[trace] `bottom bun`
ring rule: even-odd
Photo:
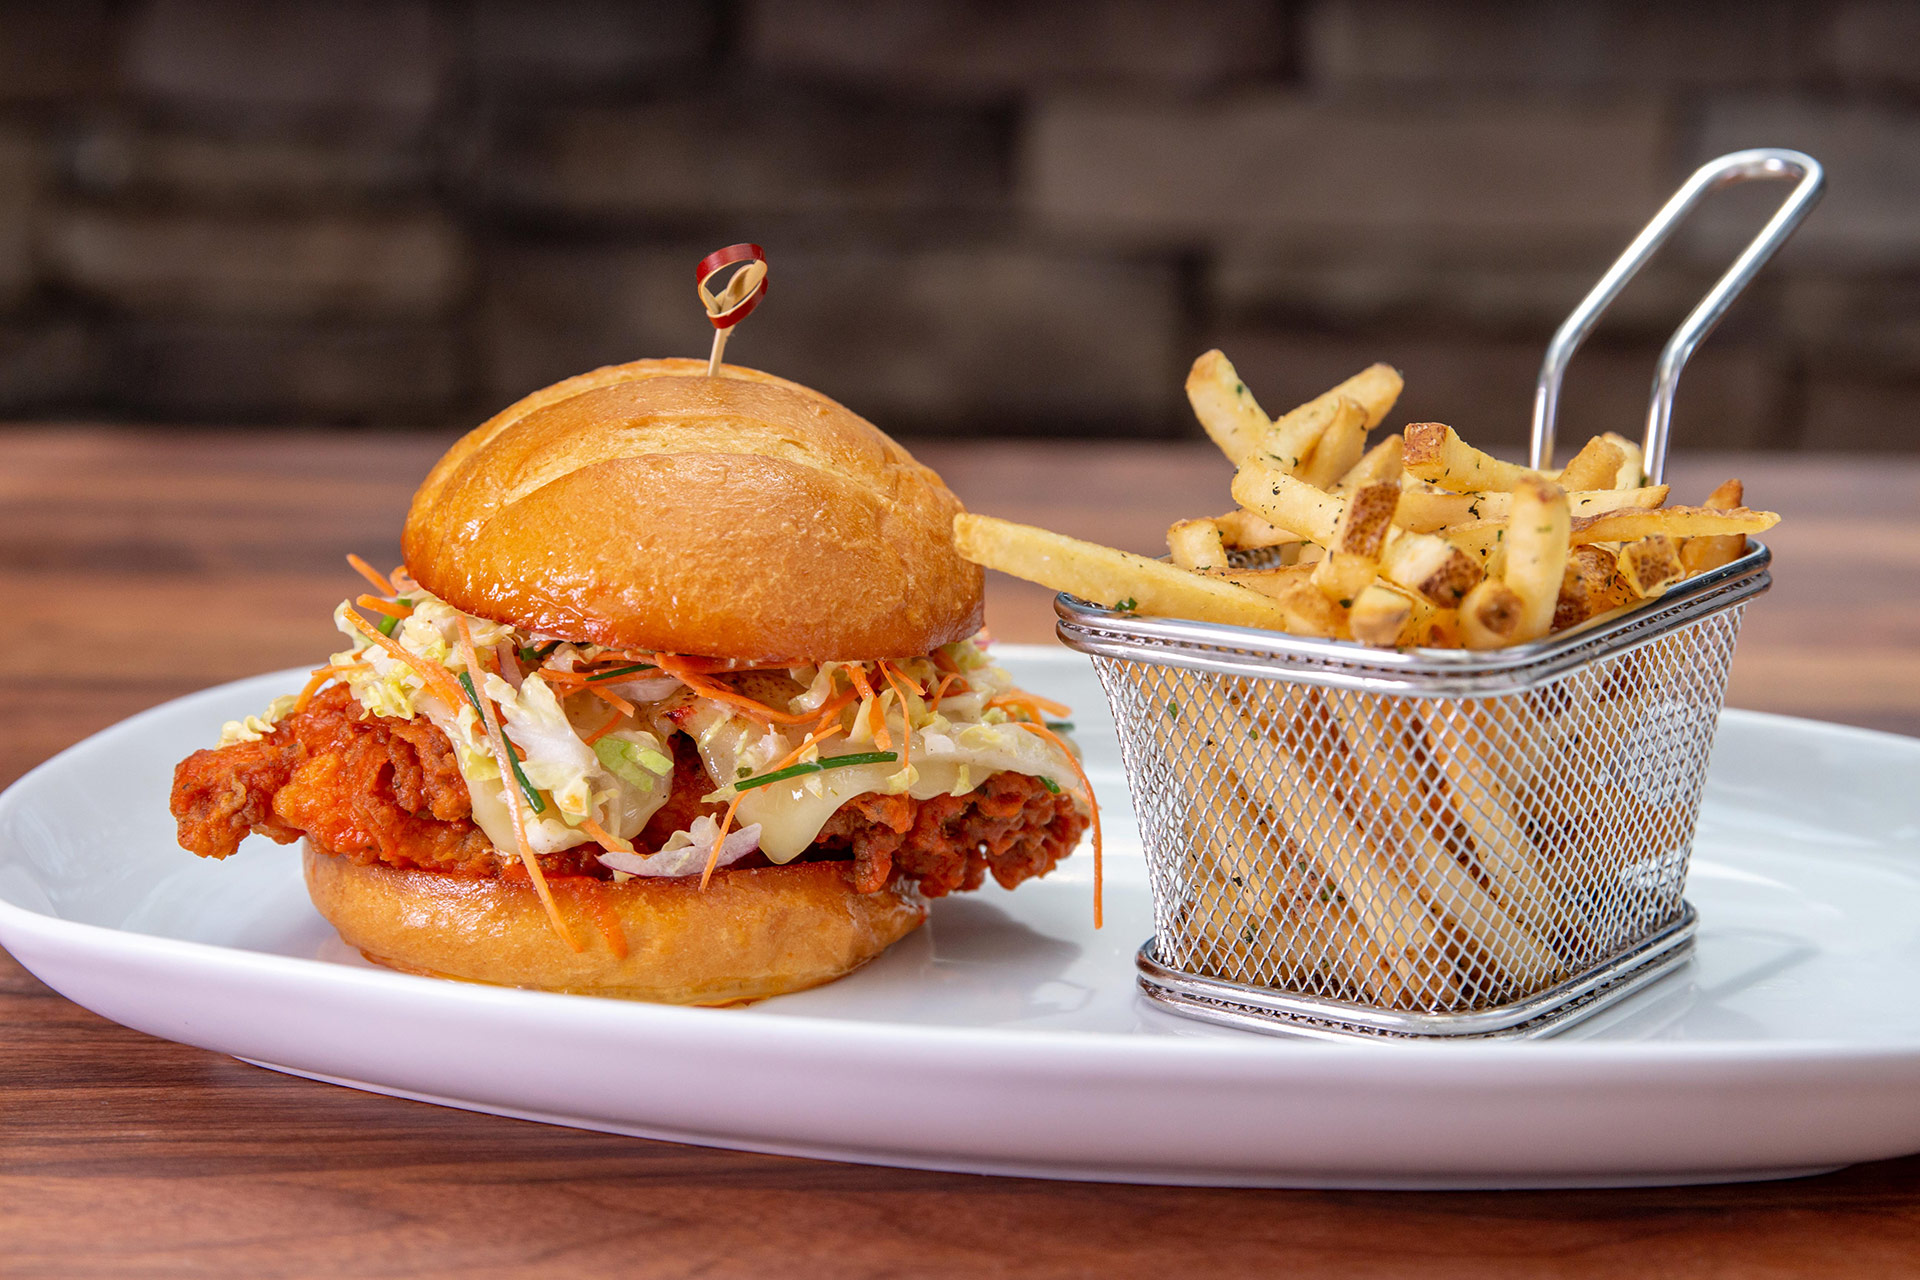
[[[720,1005],[757,999],[825,984],[857,968],[918,927],[927,915],[925,901],[910,884],[863,895],[852,889],[844,863],[816,862],[717,873],[703,891],[695,879],[633,879],[622,884],[554,882],[563,916],[581,950],[573,951],[555,932],[535,891],[528,883],[361,864],[317,851],[308,844],[304,854],[306,881],[314,904],[345,941],[375,963],[407,972],[495,984],[681,1004]],[[624,938],[626,955],[618,954],[615,931]]]

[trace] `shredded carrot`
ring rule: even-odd
[[[347,666],[335,666],[330,664],[310,672],[310,678],[297,697],[294,712],[300,712],[306,710],[314,696],[322,686],[330,680],[344,675],[347,671],[357,669],[366,664],[357,663]]]
[[[701,877],[700,886],[702,890],[706,888],[715,869],[725,840],[732,827],[737,810],[746,793],[739,793],[730,801],[724,815]]]
[[[1056,718],[1064,718],[1072,713],[1069,707],[1023,690],[1016,691],[996,697],[989,702],[989,706],[1011,706],[1031,712],[1039,712],[1038,718],[1050,715]]]
[[[798,762],[803,754],[810,748],[843,731],[844,726],[836,722],[825,726],[808,736],[796,747],[778,762],[768,768],[765,772],[775,772]]]
[[[901,743],[901,767],[903,771],[910,769],[911,739],[912,730],[911,721],[911,710],[907,695],[901,683],[905,678],[889,664],[882,662],[880,666],[881,673],[895,693],[902,711],[903,725]]]
[[[482,692],[478,698],[490,745],[502,775],[503,787],[515,833],[518,852],[553,927],[571,950],[579,953],[583,948],[566,924],[526,835],[523,801],[511,777],[511,759],[492,699]],[[456,613],[460,641],[459,650],[461,658],[469,672],[480,670],[466,617]]]
[[[943,700],[949,688],[961,678],[958,672],[950,672],[943,676],[929,700],[929,712],[936,711]]]
[[[443,700],[451,710],[457,711],[464,699],[462,691],[443,667],[428,662],[407,650],[397,642],[381,633],[357,613],[350,609],[343,612],[346,620],[371,641],[385,649],[394,657],[406,663],[421,678],[428,688]]]
[[[355,599],[357,605],[396,619],[403,619],[411,615],[413,609],[409,606],[364,593]]]
[[[880,696],[874,695],[868,703],[867,722],[870,735],[876,746],[883,751],[890,750],[892,746],[891,733],[887,725]]]
[[[632,716],[636,714],[636,708],[633,703],[609,690],[599,686],[587,686],[587,691],[626,716]]]
[[[679,665],[679,660],[668,655],[657,655],[656,665],[665,673],[674,677],[698,694],[739,708],[753,718],[773,723],[798,724],[810,722],[817,713],[813,712],[797,714],[777,711],[755,700]]]
[[[943,647],[935,650],[929,656],[938,669],[946,673],[959,674],[959,668]]]
[[[590,817],[581,819],[580,826],[604,848],[610,851],[629,853],[635,852],[632,843],[609,833]]]
[[[858,699],[857,692],[850,691],[830,699],[820,707],[815,714],[818,718],[815,722],[816,726],[823,724],[830,718],[836,717],[849,706],[853,705]]]
[[[392,597],[398,594],[391,581],[356,554],[349,553],[346,558],[350,566],[360,574],[384,596]]]
[[[1096,929],[1103,927],[1103,844],[1099,808],[1091,783],[1074,753],[1058,735],[1041,723],[1020,721],[1014,723],[1039,735],[1056,746],[1074,770],[1086,792],[1092,815],[1092,825],[1094,864],[1094,921]]]
[[[854,687],[860,694],[863,700],[874,697],[874,688],[868,677],[863,664],[848,664],[847,671],[850,679]]]
[[[883,675],[888,677],[889,681],[896,678],[915,694],[924,697],[926,690],[924,685],[909,675],[899,664],[883,660],[878,664]]]
[[[589,736],[582,740],[584,744],[590,747],[620,724],[625,717],[617,713],[612,715],[597,729]]]

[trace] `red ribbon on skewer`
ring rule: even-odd
[[[768,279],[765,251],[758,244],[740,243],[719,249],[701,259],[696,269],[697,289],[711,322],[717,330],[730,329],[754,310],[767,291]],[[736,272],[717,296],[709,288],[709,284],[722,270],[739,263],[749,264]]]

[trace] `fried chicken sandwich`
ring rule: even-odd
[[[930,897],[1046,874],[1095,820],[1093,797],[1053,704],[1018,689],[980,648],[981,570],[958,557],[949,534],[959,503],[936,476],[878,429],[824,395],[766,373],[691,360],[653,360],[596,370],[528,396],[455,443],[418,489],[404,526],[404,566],[386,576],[356,561],[374,588],[335,611],[347,644],[298,693],[224,729],[220,744],[177,765],[171,803],[185,849],[224,859],[250,834],[301,841],[310,896],[346,942],[391,968],[485,982],[693,1004],[722,1004],[803,989],[844,975],[920,925]]]

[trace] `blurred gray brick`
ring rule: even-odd
[[[1416,107],[1334,105],[1266,93],[1186,106],[1081,96],[1042,104],[1023,155],[1022,191],[1027,206],[1050,228],[1148,243],[1195,246],[1246,236],[1289,237],[1307,247],[1328,243],[1473,244],[1501,246],[1621,244],[1670,193],[1663,112],[1653,106],[1536,106],[1523,111],[1483,104]]]
[[[1827,193],[1781,256],[1782,263],[1887,268],[1920,264],[1920,110],[1861,103],[1832,105],[1782,98],[1752,97],[1710,102],[1692,152],[1696,163],[1730,151],[1761,146],[1793,147],[1810,153],[1827,168]],[[1685,243],[1700,259],[1724,261],[1757,229],[1764,215],[1757,210],[1774,207],[1785,194],[1783,185],[1768,184],[1736,192],[1740,199],[1722,197],[1702,209]]]
[[[1881,376],[1920,377],[1920,273],[1863,273],[1851,274],[1827,273],[1788,273],[1784,280],[1780,310],[1783,330],[1799,351],[1818,363]],[[1920,442],[1919,421],[1912,434]]]
[[[1523,458],[1529,433],[1533,390],[1545,343],[1507,340],[1473,334],[1420,332],[1362,337],[1323,330],[1233,329],[1204,340],[1223,349],[1264,407],[1276,414],[1310,398],[1375,361],[1391,363],[1406,376],[1406,389],[1386,422],[1393,428],[1411,421],[1446,421],[1468,440],[1515,459]],[[1771,353],[1762,347],[1708,341],[1686,367],[1675,402],[1673,436],[1676,449],[1763,447],[1773,442],[1785,378]],[[1591,435],[1612,429],[1637,440],[1643,433],[1657,346],[1589,343],[1570,364],[1557,433],[1564,455]]]
[[[465,249],[456,229],[437,213],[251,219],[183,214],[144,214],[77,208],[51,225],[43,249],[54,277],[82,294],[127,310],[166,313],[275,317],[350,315],[364,317],[424,316],[445,312],[460,298],[466,279]]]
[[[1178,349],[1177,281],[1171,268],[1018,248],[988,246],[932,250],[797,248],[768,244],[772,287],[767,301],[730,341],[727,358],[817,386],[893,432],[918,433],[944,431],[1152,434],[1170,422],[1184,364]],[[497,404],[594,365],[649,356],[705,356],[712,338],[691,286],[691,269],[705,243],[672,250],[653,248],[603,254],[573,249],[509,248],[494,256],[483,314],[483,365],[489,402]]]
[[[437,107],[449,83],[451,44],[430,0],[146,0],[132,14],[124,52],[125,78],[135,93],[183,106],[297,114],[376,114],[422,122]]]
[[[0,129],[0,307],[15,307],[26,299],[35,286],[37,273],[34,251],[35,221],[46,183],[46,158],[38,137],[30,131],[9,127]]]
[[[1498,243],[1463,251],[1425,249],[1389,241],[1300,252],[1288,242],[1233,241],[1210,263],[1209,304],[1222,318],[1321,321],[1344,328],[1458,324],[1493,333],[1538,335],[1541,342],[1576,306],[1611,262],[1611,253],[1597,245],[1591,253],[1545,256],[1503,252]],[[1707,290],[1713,273],[1657,261],[1644,270],[1606,312],[1604,332],[1666,336]],[[1729,322],[1739,325],[1751,308],[1741,308]]]
[[[1920,85],[1920,8],[1910,0],[1842,0],[1821,6],[1823,68],[1849,84],[1911,88]]]
[[[0,413],[17,414],[74,408],[97,400],[107,372],[106,351],[96,331],[73,319],[43,320],[0,326]]]
[[[1175,0],[1070,0],[1039,5],[1007,0],[757,0],[746,10],[746,52],[752,62],[771,71],[893,87],[917,93],[993,98],[1041,87],[1120,83],[1193,88],[1272,74],[1282,66],[1285,46],[1281,6],[1268,0],[1211,0],[1202,4]]]
[[[1916,422],[1920,420],[1920,377],[1891,377],[1857,373],[1815,373],[1806,389],[1806,424],[1796,444],[1806,450],[1852,452],[1880,451],[1913,453],[1915,449]]]
[[[668,100],[634,107],[590,107],[542,112],[501,132],[482,180],[495,198],[515,207],[594,216],[711,217],[716,214],[903,212],[990,207],[1004,200],[1003,164],[992,123],[980,114],[917,107],[882,110],[804,96],[752,93]]]
[[[470,48],[475,74],[484,85],[541,88],[621,87],[649,74],[697,63],[707,55],[715,35],[716,9],[692,0],[480,0],[473,9]]]
[[[1344,88],[1418,87],[1481,95],[1517,90],[1550,94],[1665,86],[1757,86],[1789,83],[1802,73],[1804,61],[1795,5],[1785,0],[1689,0],[1684,5],[1658,0],[1498,0],[1473,3],[1435,3],[1431,0],[1322,0],[1308,8],[1305,23],[1305,75],[1310,84]]]
[[[59,102],[90,99],[111,83],[109,69],[113,46],[113,28],[107,5],[99,0],[64,0],[59,4],[41,0],[8,0],[0,7],[0,102]]]
[[[81,132],[70,149],[68,169],[76,189],[89,194],[179,205],[261,208],[308,208],[426,192],[433,174],[433,156],[415,139],[341,129],[320,137],[240,135],[230,136],[117,121],[99,123]]]
[[[441,424],[457,413],[467,393],[461,346],[447,329],[433,326],[329,326],[220,323],[166,323],[132,327],[120,336],[115,364],[119,399],[139,413],[210,423],[263,420],[301,423],[409,425]]]

